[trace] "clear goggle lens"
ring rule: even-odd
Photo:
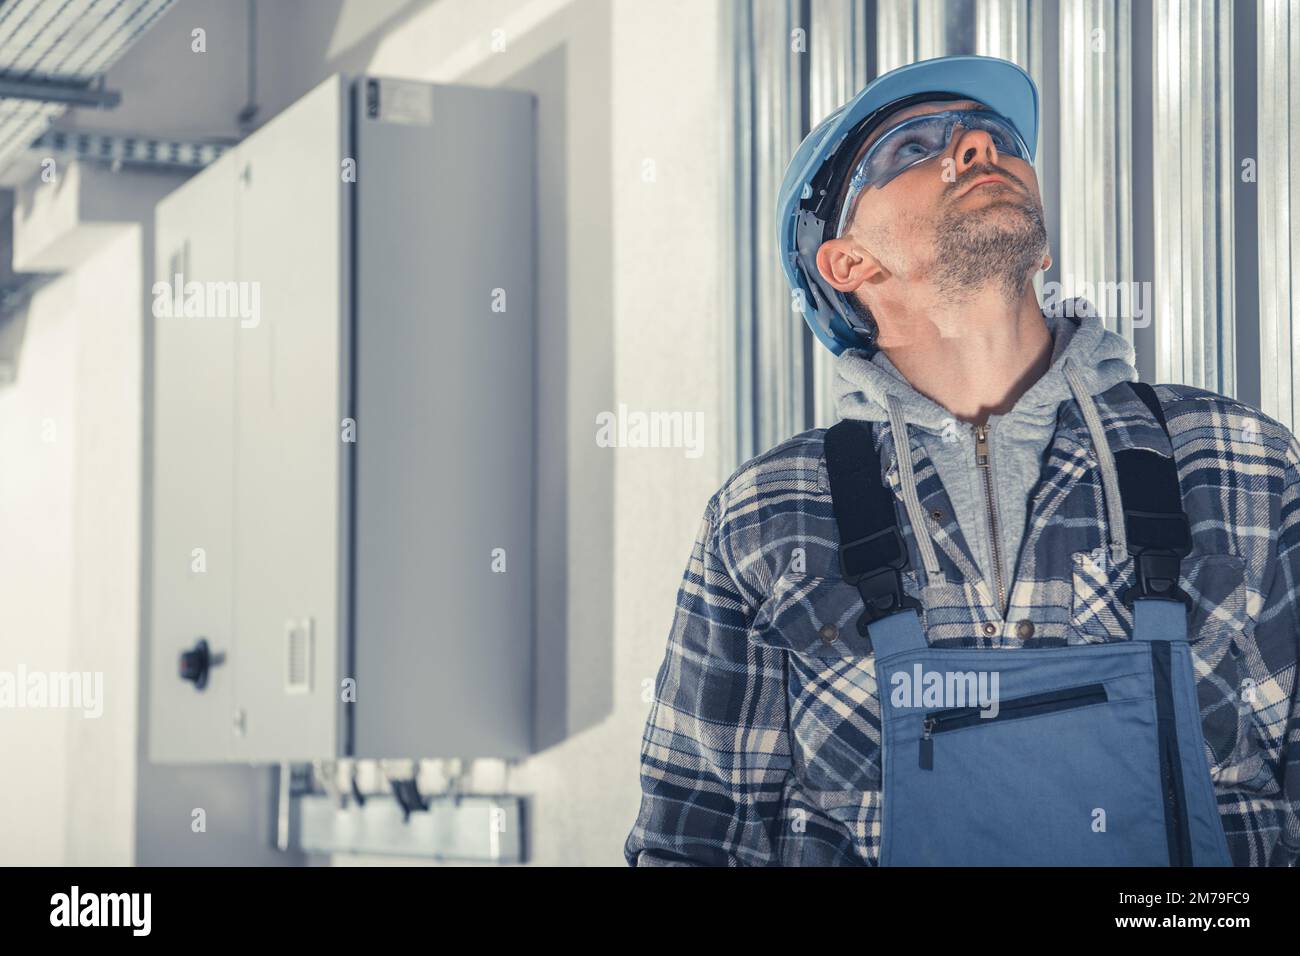
[[[976,110],[954,110],[920,115],[906,120],[893,127],[875,141],[856,166],[844,201],[836,234],[841,235],[861,191],[867,187],[882,188],[907,169],[934,158],[946,150],[955,127],[959,125],[968,130],[982,130],[988,133],[998,153],[1013,156],[1029,163],[1029,150],[1011,122],[995,112]]]

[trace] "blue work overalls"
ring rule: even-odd
[[[882,719],[883,812],[879,865],[1230,866],[1231,862],[1207,764],[1187,632],[1187,597],[1178,587],[1180,561],[1192,548],[1174,460],[1144,448],[1115,451],[1129,548],[1135,559],[1137,582],[1124,599],[1134,610],[1133,637],[1130,641],[1009,650],[929,647],[913,599],[905,594],[901,574],[909,563],[891,492],[880,480],[880,464],[868,423],[846,419],[827,431],[826,452],[844,579],[858,588],[866,607],[857,629],[872,643]],[[1150,386],[1130,383],[1164,428],[1164,414]]]

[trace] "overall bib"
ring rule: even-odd
[[[1006,650],[928,646],[916,601],[904,592],[901,573],[909,564],[891,490],[881,483],[881,469],[869,423],[846,419],[827,431],[826,452],[844,579],[858,588],[866,608],[857,628],[872,644],[882,720],[882,812],[880,866],[1231,866],[1231,859],[1219,816],[1205,752],[1187,632],[1188,598],[1178,587],[1180,561],[1192,547],[1174,459],[1141,448],[1115,452],[1130,553],[1134,554],[1137,582],[1123,598],[1135,613],[1132,641]],[[1130,383],[1164,428],[1164,414],[1149,385]]]

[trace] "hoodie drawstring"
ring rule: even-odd
[[[1103,494],[1107,515],[1107,533],[1111,560],[1118,565],[1127,553],[1127,541],[1116,466],[1094,401],[1082,383],[1072,363],[1067,360],[1062,367],[1068,385],[1080,408],[1097,456],[1102,477]],[[927,533],[913,469],[906,424],[898,396],[890,392],[886,397],[887,409],[899,471],[905,509],[916,539],[929,583],[942,583],[943,576],[931,536]]]
[[[910,454],[907,428],[897,395],[890,392],[887,396],[887,408],[900,475],[903,499],[910,525],[913,529],[924,566],[928,584],[940,583],[944,580],[931,536],[926,530]]]
[[[1117,564],[1124,559],[1127,552],[1127,542],[1122,504],[1119,489],[1116,466],[1093,399],[1083,385],[1073,364],[1067,361],[1063,366],[1064,374],[1073,395],[1081,410],[1099,462],[1102,477],[1103,493],[1107,514],[1107,528],[1112,561]]]

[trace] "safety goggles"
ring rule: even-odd
[[[991,111],[964,109],[925,114],[910,118],[891,128],[876,140],[857,164],[850,181],[850,186],[844,200],[835,236],[840,236],[850,218],[858,195],[868,186],[882,188],[900,174],[943,153],[948,146],[955,127],[959,125],[967,130],[982,130],[988,133],[999,153],[1016,157],[1029,162],[1030,151],[1012,123],[1000,114]]]

